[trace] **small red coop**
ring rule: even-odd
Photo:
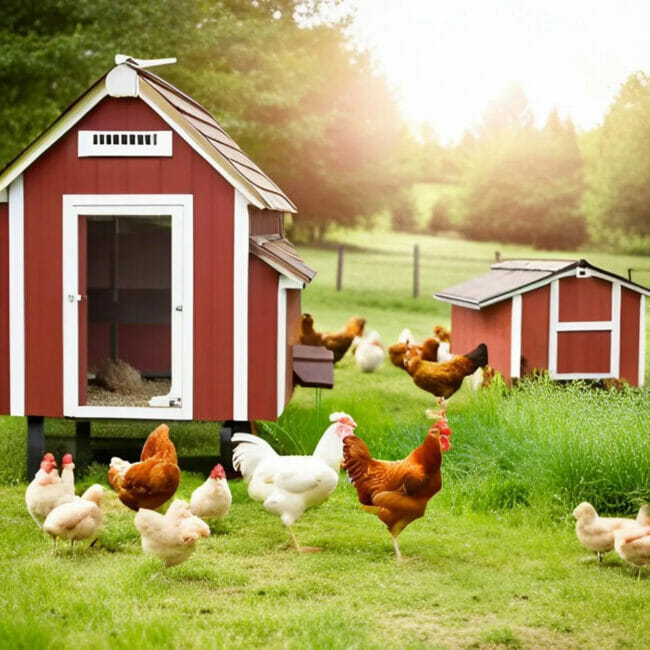
[[[291,201],[235,143],[205,108],[146,68],[145,63],[121,55],[115,67],[95,83],[0,174],[0,413],[29,417],[30,474],[42,455],[42,417],[68,417],[83,421],[99,418],[214,421],[245,424],[252,420],[275,420],[282,412],[300,378],[293,370],[292,345],[298,342],[301,291],[314,276],[285,235],[284,216],[297,210]],[[92,383],[94,367],[104,358],[123,359],[152,381],[153,393],[142,403],[114,404],[95,394]]]
[[[650,290],[580,259],[576,261],[554,260],[510,260],[492,264],[490,273],[435,293],[435,298],[451,304],[452,352],[463,353],[482,341],[488,345],[490,365],[500,372],[506,380],[530,374],[534,370],[546,369],[553,379],[583,379],[622,378],[633,386],[643,386],[645,363],[645,297],[650,294]]]

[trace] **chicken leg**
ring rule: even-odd
[[[402,557],[398,544],[397,537],[397,535],[392,535],[393,542],[397,560],[400,561]]]
[[[309,552],[318,552],[322,551],[322,547],[300,546],[291,527],[287,526],[288,529],[298,552],[302,553]]]

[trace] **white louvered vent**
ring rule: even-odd
[[[104,131],[78,131],[78,157],[130,156],[135,157],[172,156],[172,131],[113,131],[108,130]]]

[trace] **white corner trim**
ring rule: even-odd
[[[645,386],[645,296],[640,296],[639,305],[639,386]]]
[[[557,352],[558,348],[557,333],[557,329],[559,317],[559,280],[556,279],[550,283],[549,310],[549,334],[548,365],[549,375],[553,378],[557,376]]]
[[[192,419],[193,415],[193,195],[171,195],[167,194],[135,195],[121,194],[89,195],[63,195],[63,340],[64,415],[76,417],[160,419]],[[170,216],[172,220],[172,283],[171,310],[172,346],[171,350],[172,384],[168,395],[152,398],[150,407],[110,407],[79,405],[78,380],[78,301],[68,299],[78,293],[78,224],[80,215]],[[171,398],[181,398],[181,406],[168,406]]]
[[[249,226],[248,201],[242,193],[235,189],[234,223],[233,302],[233,420],[242,421],[248,420],[248,311],[249,289],[248,273],[249,255]]]
[[[11,184],[8,191],[9,261],[9,340],[10,382],[10,415],[21,416],[25,414],[25,308],[24,275],[25,271],[24,258],[24,193],[23,176],[19,174]]]
[[[613,282],[611,288],[611,315],[612,319],[610,339],[610,375],[617,378],[620,376],[620,339],[621,317],[621,284],[617,282]]]
[[[45,151],[70,130],[74,125],[107,95],[104,83],[100,83],[92,90],[87,93],[69,112],[65,118],[55,123],[30,145],[0,176],[0,189],[6,188],[11,183]]]
[[[521,359],[522,337],[522,297],[519,293],[518,295],[513,296],[511,304],[511,339],[510,362],[510,376],[514,378],[519,378],[521,373]]]
[[[284,409],[286,398],[287,337],[287,288],[283,286],[281,277],[278,286],[277,309],[277,362],[276,389],[277,403],[276,416],[279,417]]]
[[[125,64],[121,64],[112,69],[106,76],[105,84],[108,95],[115,97],[137,97],[139,88],[138,77],[137,71]]]
[[[8,201],[8,193],[6,188],[5,188],[1,190],[0,191],[0,203],[7,203]]]

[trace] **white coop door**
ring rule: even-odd
[[[64,415],[78,417],[136,419],[192,419],[193,258],[193,195],[162,195],[63,195],[63,289]],[[136,391],[128,385],[128,375],[118,391],[108,391],[99,382],[102,372],[118,359],[126,362],[140,372],[145,380]]]

